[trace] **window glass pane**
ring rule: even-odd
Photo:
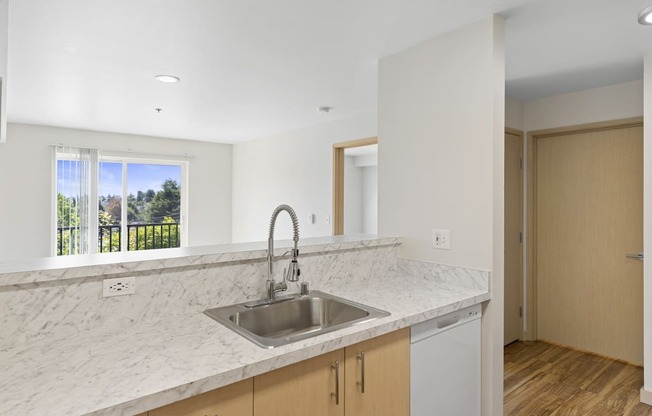
[[[57,162],[57,255],[78,254],[79,229],[78,200],[78,187],[80,170],[78,161],[59,159]]]
[[[122,163],[118,162],[99,162],[98,195],[98,222],[99,226],[98,233],[98,252],[100,253],[121,251],[121,234],[122,198]]]
[[[181,242],[180,220],[181,216],[181,167],[177,165],[167,165],[136,163],[129,163],[127,169],[127,198],[129,250],[137,250],[179,247]]]

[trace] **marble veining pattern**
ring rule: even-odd
[[[0,348],[0,413],[8,415],[124,415],[135,414],[203,392],[396,330],[489,299],[488,291],[396,274],[392,276],[379,276],[373,281],[355,281],[345,285],[326,286],[317,288],[355,301],[390,311],[393,315],[375,321],[271,350],[260,348],[200,313],[166,316],[125,326],[120,332],[104,328],[84,332],[75,337],[60,338],[53,342],[46,337],[31,342],[20,348]]]
[[[119,253],[109,253],[92,255],[43,258],[10,262],[0,262],[0,288],[4,286],[74,279],[103,275],[142,272],[180,267],[197,266],[210,264],[255,261],[263,261],[267,254],[267,242],[255,242],[212,246],[192,247],[164,250],[155,250]],[[367,235],[354,235],[311,238],[301,240],[299,248],[302,255],[319,254],[335,251],[393,245],[400,244],[400,239],[396,237],[383,237]],[[275,242],[275,255],[282,256],[292,245],[291,239]]]
[[[421,277],[424,279],[437,281],[443,283],[449,283],[454,285],[465,286],[482,290],[490,290],[490,272],[481,270],[467,268],[420,261],[410,260],[399,258],[397,262],[398,271],[400,274]]]
[[[303,279],[316,289],[392,312],[392,316],[271,350],[262,349],[202,314],[203,309],[263,298],[266,265],[261,259],[199,264],[175,262],[175,267],[123,273],[136,276],[136,295],[108,298],[101,298],[101,275],[5,286],[0,291],[0,415],[127,415],[139,413],[398,329],[489,299],[489,273],[398,259],[398,239],[387,239],[384,243],[350,242],[340,246],[334,243],[316,247],[308,254],[304,249],[300,258]],[[278,261],[276,272],[279,279],[286,259]],[[298,292],[297,283],[289,291]]]
[[[102,281],[96,278],[87,278],[27,287],[12,287],[13,290],[0,291],[0,348],[5,345],[19,345],[44,336],[61,337],[72,337],[99,328],[117,331],[138,322],[153,320],[174,314],[201,313],[204,309],[263,298],[265,293],[266,263],[258,261],[225,266],[221,264],[205,265],[175,269],[154,270],[136,275],[136,295],[102,298]],[[397,246],[379,246],[361,250],[328,252],[322,255],[300,256],[301,278],[316,287],[335,287],[345,285],[352,281],[367,281],[396,270]],[[287,260],[283,259],[275,263],[276,279],[280,280]],[[299,292],[298,282],[290,288],[290,292]]]

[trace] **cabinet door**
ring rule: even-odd
[[[248,379],[221,388],[156,409],[149,411],[149,416],[253,416],[253,379]]]
[[[345,349],[346,374],[345,387],[346,407],[345,411],[346,415],[357,416],[409,416],[409,369],[410,365],[409,354],[410,345],[409,338],[409,328],[397,331],[350,346]]]
[[[256,416],[344,416],[344,350],[338,350],[258,376],[254,378],[254,412]]]

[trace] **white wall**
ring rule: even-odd
[[[363,232],[363,175],[362,168],[356,166],[356,162],[355,157],[345,155],[344,178],[344,234],[358,234]]]
[[[641,391],[641,401],[652,406],[652,280],[652,228],[652,184],[652,55],[647,55],[645,59],[644,74],[644,259],[644,378],[644,385]]]
[[[524,129],[530,131],[583,124],[643,116],[643,80],[638,80],[609,86],[534,100],[524,103]]]
[[[413,259],[492,270],[492,202],[493,143],[494,77],[492,20],[484,20],[477,24],[441,37],[381,60],[379,74],[379,233],[403,236],[403,253]],[[434,227],[451,229],[451,250],[436,250],[432,248],[431,231]]]
[[[367,166],[362,168],[362,232],[366,234],[378,234],[378,166]]]
[[[6,140],[7,119],[6,112],[7,90],[7,75],[8,43],[9,21],[8,17],[9,13],[9,0],[0,0],[0,82],[0,143],[4,143]]]
[[[522,131],[524,130],[524,104],[520,101],[506,96],[505,115],[506,120],[505,123],[506,127]]]
[[[505,111],[504,76],[503,22],[500,17],[491,17],[381,60],[379,68],[379,233],[404,237],[400,255],[407,258],[488,270],[492,272],[492,299],[483,312],[483,349],[483,415],[502,415],[503,339],[503,167]],[[447,228],[451,230],[451,250],[433,250],[431,239],[431,228]]]
[[[334,143],[376,136],[377,132],[377,113],[371,112],[351,119],[339,120],[284,134],[234,145],[233,152],[233,242],[266,240],[270,216],[275,207],[285,202],[294,208],[299,218],[301,238],[332,235],[332,225],[326,222],[325,217],[331,216],[332,204],[332,147]],[[279,218],[275,238],[291,238],[291,226],[284,213]],[[315,214],[315,224],[309,224],[307,220],[309,214]]]
[[[51,145],[59,144],[84,146],[110,151],[126,151],[130,149],[135,154],[139,153],[176,156],[189,155],[188,224],[189,245],[195,246],[231,242],[231,146],[227,145],[90,131],[9,123],[7,143],[0,145],[0,189],[2,196],[0,207],[0,260],[50,256],[50,242],[52,179]]]

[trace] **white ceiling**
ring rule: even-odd
[[[643,78],[643,55],[652,54],[652,26],[642,26],[637,23],[638,12],[648,4],[652,4],[652,0],[539,0],[506,12],[506,64],[507,94],[515,99],[526,100],[635,80]]]
[[[636,12],[646,4],[636,0],[335,0],[329,2],[309,0],[10,0],[10,19],[8,91],[8,113],[9,121],[117,132],[234,143],[372,111],[376,109],[377,59],[499,11],[506,17],[507,91],[510,96],[527,99],[642,78],[642,54],[652,52],[652,28],[636,24]],[[183,79],[179,84],[164,84],[153,80],[154,74],[175,74]],[[326,104],[335,110],[326,116],[315,110]]]

